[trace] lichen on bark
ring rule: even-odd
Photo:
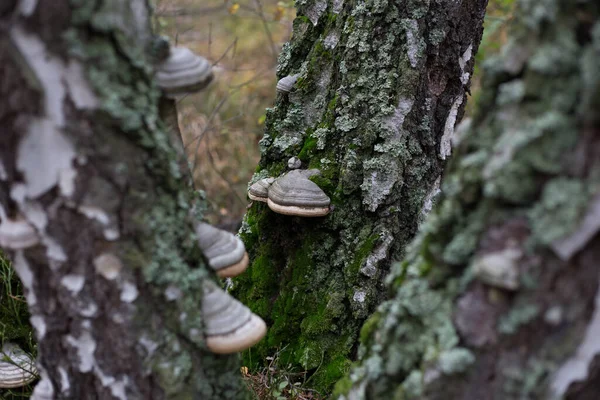
[[[204,196],[192,192],[180,167],[176,145],[159,116],[160,92],[154,82],[151,52],[153,37],[149,24],[150,6],[145,0],[79,1],[60,0],[51,2],[27,2],[3,13],[2,27],[10,33],[1,39],[0,64],[2,95],[0,101],[0,122],[5,129],[0,145],[0,159],[5,173],[1,180],[0,203],[10,217],[21,216],[35,227],[41,239],[39,245],[10,253],[23,283],[38,341],[41,381],[33,397],[53,394],[54,398],[239,399],[247,395],[239,375],[239,357],[212,355],[204,346],[201,301],[203,280],[212,279],[203,262],[193,228],[203,209]]]
[[[456,118],[461,116],[473,66],[472,56],[479,44],[486,1],[440,2],[397,1],[353,2],[298,1],[292,40],[284,46],[279,58],[278,77],[300,74],[290,94],[278,94],[274,107],[267,110],[265,134],[261,141],[261,159],[253,181],[286,172],[288,159],[298,156],[304,168],[318,168],[322,174],[311,178],[330,196],[333,208],[329,216],[311,220],[275,214],[262,203],[254,203],[246,215],[240,232],[250,253],[252,264],[247,274],[235,280],[234,293],[271,324],[267,339],[244,355],[245,362],[256,364],[277,353],[282,364],[307,370],[312,374],[311,385],[326,393],[347,370],[356,352],[356,342],[361,324],[383,297],[382,282],[392,259],[401,259],[404,247],[414,234],[421,214],[444,164],[441,146],[443,134],[452,132]]]
[[[582,221],[598,207],[594,195],[600,190],[599,121],[596,107],[600,98],[600,11],[594,2],[557,0],[538,2],[523,0],[519,2],[511,39],[500,55],[486,62],[480,103],[469,129],[460,139],[442,184],[442,199],[423,224],[404,261],[394,266],[387,280],[391,298],[383,303],[363,327],[359,364],[336,387],[336,399],[447,399],[501,398],[506,399],[571,398],[592,393],[598,378],[592,354],[571,378],[557,373],[588,331],[586,348],[597,352],[599,347],[592,338],[597,321],[596,313],[588,327],[598,289],[598,268],[595,262],[600,246],[597,235],[584,234],[577,251],[565,255],[554,251],[558,242],[583,228]],[[517,287],[484,283],[474,266],[491,255],[517,274]],[[575,374],[581,381],[574,385]]]

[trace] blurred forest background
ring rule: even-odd
[[[186,97],[178,102],[179,121],[184,143],[194,175],[196,187],[205,190],[210,206],[207,216],[208,222],[236,232],[249,202],[246,195],[247,185],[259,161],[258,143],[262,136],[266,109],[274,104],[275,94],[277,57],[282,46],[290,37],[295,14],[294,1],[258,0],[153,0],[155,5],[154,26],[156,32],[170,37],[173,42],[188,47],[209,60],[213,65],[215,79],[209,88],[200,94]],[[23,349],[35,355],[35,345],[29,324],[26,306],[18,278],[0,250],[0,337],[1,341],[16,340]],[[257,399],[319,399],[324,397],[312,390],[305,372],[290,370],[278,363],[276,354],[267,359],[269,366],[259,371],[250,371],[244,366],[241,371]],[[482,65],[489,56],[499,51],[506,41],[507,27],[512,17],[514,0],[490,0],[486,17],[483,41],[479,49],[465,118],[469,116],[477,102]],[[24,388],[0,390],[0,398],[29,398],[33,385]]]

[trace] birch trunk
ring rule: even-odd
[[[152,79],[151,50],[154,42],[149,26],[150,8],[145,0],[78,1],[57,0],[9,2],[0,7],[0,167],[0,204],[10,220],[19,218],[38,233],[36,245],[10,252],[14,267],[23,283],[38,342],[40,379],[33,396],[38,399],[240,399],[246,395],[239,376],[239,357],[216,356],[205,351],[201,310],[202,281],[209,277],[193,232],[193,223],[201,217],[202,198],[191,191],[178,162],[180,139],[171,140],[158,114],[160,93]]]
[[[361,362],[337,388],[338,399],[593,399],[598,398],[600,338],[600,293],[598,289],[600,246],[600,117],[600,10],[597,2],[558,0],[535,2],[521,0],[510,39],[501,56],[487,62],[479,110],[471,124],[458,139],[459,144],[442,187],[443,199],[426,221],[403,263],[395,266],[388,281],[391,297],[362,328]]]
[[[290,95],[278,94],[275,106],[267,111],[265,135],[261,141],[261,160],[254,180],[271,176],[276,177],[288,170],[288,159],[298,157],[302,168],[318,168],[323,175],[312,178],[332,200],[333,211],[325,218],[305,219],[274,214],[264,203],[254,203],[246,215],[240,232],[254,261],[246,275],[237,279],[234,293],[270,324],[267,340],[245,354],[245,364],[256,364],[276,354],[282,366],[292,365],[313,375],[309,384],[325,393],[343,375],[355,357],[359,328],[384,297],[382,282],[390,267],[390,260],[400,259],[420,220],[427,212],[438,189],[440,174],[449,154],[455,122],[462,116],[476,52],[481,38],[483,18],[487,0],[470,0],[451,2],[410,0],[373,2],[306,0],[297,2],[297,13],[291,41],[284,46],[279,59],[278,76],[300,74]]]

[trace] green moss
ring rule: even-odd
[[[370,234],[363,242],[359,244],[357,250],[354,252],[352,261],[348,267],[346,268],[345,273],[349,281],[355,280],[358,275],[360,268],[365,260],[371,253],[376,243],[379,238],[379,234]]]
[[[370,317],[366,320],[361,329],[360,334],[360,340],[362,345],[368,345],[368,341],[372,338],[372,336],[376,329],[381,319],[381,315],[376,312]]]
[[[298,153],[298,158],[304,162],[306,162],[310,159],[311,153],[316,147],[317,145],[317,139],[313,137],[309,135],[304,142],[303,146],[299,154]]]

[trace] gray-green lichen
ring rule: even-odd
[[[600,71],[589,53],[599,54],[600,35],[599,10],[589,2],[574,3],[566,0],[520,0],[515,25],[515,36],[499,58],[489,61],[486,65],[481,99],[474,119],[460,138],[459,147],[442,184],[442,199],[426,219],[408,250],[406,258],[392,269],[387,281],[391,296],[366,323],[361,333],[360,361],[336,387],[335,397],[342,399],[393,398],[474,398],[489,397],[513,399],[546,398],[550,375],[566,358],[582,335],[581,325],[572,321],[586,319],[584,310],[595,294],[595,289],[587,290],[585,300],[573,295],[573,290],[555,289],[568,281],[580,288],[588,278],[597,281],[597,268],[579,266],[579,270],[568,269],[552,253],[551,244],[577,230],[594,194],[600,190],[598,153],[586,153],[581,149],[590,144],[588,134],[597,113],[592,107],[582,111],[580,99],[585,98],[588,104],[597,104],[600,93],[595,85],[585,86],[585,81],[598,82]],[[513,260],[522,285],[514,294],[482,284],[468,267],[474,258],[509,250],[521,255]],[[552,310],[572,309],[569,324]],[[558,333],[543,327],[558,324],[565,328]],[[480,383],[491,375],[496,376],[493,383]],[[587,13],[586,21],[579,19],[581,12]],[[497,361],[488,364],[489,356]]]
[[[267,111],[264,138],[260,141],[261,159],[253,181],[264,176],[277,176],[287,170],[287,159],[297,156],[307,167],[320,169],[321,175],[310,178],[331,197],[332,211],[326,218],[307,220],[282,216],[271,212],[264,204],[254,204],[246,215],[240,233],[253,260],[248,273],[236,279],[234,293],[271,325],[266,340],[244,355],[245,363],[255,366],[277,352],[280,363],[313,373],[311,384],[325,393],[347,371],[354,353],[361,324],[383,297],[381,286],[392,260],[401,258],[406,244],[414,234],[426,199],[443,166],[443,160],[433,155],[439,151],[441,131],[446,124],[452,132],[455,119],[462,111],[456,106],[453,114],[450,109],[455,100],[464,98],[467,81],[451,79],[441,70],[451,68],[472,72],[473,61],[461,58],[469,47],[477,49],[481,31],[481,19],[473,14],[469,23],[453,27],[448,12],[463,12],[458,5],[444,5],[414,1],[392,2],[385,0],[356,2],[305,0],[295,3],[298,10],[291,41],[283,47],[277,70],[278,77],[299,73],[294,89],[286,96],[278,96],[275,106]],[[448,31],[466,39],[461,42],[444,42]],[[430,39],[429,28],[436,29],[435,44]]]
[[[146,332],[140,343],[147,351],[145,363],[155,375],[167,398],[240,399],[246,393],[237,374],[236,357],[215,356],[207,352],[204,345],[201,309],[202,282],[209,276],[201,257],[189,219],[192,215],[198,217],[203,207],[201,196],[194,196],[179,168],[178,152],[158,114],[159,91],[152,78],[153,68],[147,52],[151,47],[152,36],[149,27],[149,7],[144,1],[126,2],[105,1],[100,8],[89,7],[92,2],[71,0],[73,25],[64,35],[71,56],[86,64],[87,77],[100,101],[100,107],[94,118],[94,143],[108,142],[125,154],[128,148],[143,149],[144,157],[136,159],[123,158],[123,166],[135,181],[129,182],[122,212],[126,215],[125,227],[136,241],[125,238],[119,243],[119,251],[126,265],[141,273],[144,290],[136,304],[137,309],[135,323],[138,329]],[[170,298],[167,294],[175,291],[181,295]]]

